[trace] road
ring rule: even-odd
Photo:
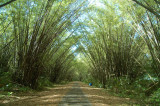
[[[78,82],[74,82],[76,83],[73,83],[73,86],[69,92],[63,97],[61,102],[60,102],[59,106],[91,106],[91,105],[88,100],[87,98],[80,87],[79,83]]]
[[[107,92],[110,92],[102,88],[97,88],[88,86],[88,85],[81,82],[75,81],[77,82],[70,82],[69,84],[61,85],[56,85],[56,86],[51,88],[47,88],[46,90],[39,92],[31,92],[15,94],[12,96],[7,97],[2,99],[0,99],[0,106],[2,105],[7,106],[129,106],[137,102],[128,98],[124,98],[113,96]]]

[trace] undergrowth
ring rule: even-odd
[[[136,81],[131,84],[130,84],[126,81],[125,83],[124,79],[122,84],[121,82],[116,80],[112,80],[112,82],[107,81],[109,82],[106,85],[105,91],[110,94],[116,96],[125,98],[129,98],[134,100],[137,102],[133,105],[139,104],[137,105],[151,105],[158,106],[160,103],[160,88],[151,95],[150,96],[146,96],[145,94],[145,90],[146,90],[148,86],[147,83],[149,83],[148,81],[144,80],[142,80]],[[95,87],[102,88],[102,84],[98,83],[100,82],[95,81],[91,80],[93,81],[83,81],[87,84],[89,84],[91,82],[93,87]],[[147,86],[144,86],[145,85]]]

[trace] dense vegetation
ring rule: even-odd
[[[112,90],[112,91],[121,95],[125,95],[142,98],[146,97],[148,101],[155,104],[160,102],[158,98],[160,97],[160,19],[160,2],[156,0],[100,0],[96,2],[92,0],[90,2],[85,0],[40,0],[1,0],[0,3],[0,77],[0,89],[4,90],[8,89],[12,90],[14,86],[25,86],[34,89],[36,89],[56,83],[78,80],[86,82],[91,82],[96,86]]]

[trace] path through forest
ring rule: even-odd
[[[80,87],[80,84],[77,82],[76,81],[73,85],[73,86],[69,92],[63,97],[61,102],[60,102],[59,106],[67,106],[65,105],[69,106],[67,105],[71,106],[69,105],[80,106],[91,106],[91,105],[85,95]]]
[[[112,96],[105,91],[104,89],[100,88],[91,87],[81,82],[71,82],[71,83],[64,85],[57,85],[56,87],[48,89],[48,90],[36,93],[26,93],[19,95],[12,96],[9,98],[2,100],[0,100],[0,104],[2,105],[2,104],[6,106],[37,106],[35,105],[42,106],[47,106],[45,105],[54,106],[71,106],[69,105],[76,106],[107,106],[109,105],[116,106],[122,105],[125,106],[135,102],[134,101],[129,99],[130,98],[123,98]]]

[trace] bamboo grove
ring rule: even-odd
[[[17,1],[5,8],[1,8],[4,13],[1,14],[1,24],[3,24],[1,31],[3,36],[1,36],[1,43],[2,41],[1,48],[1,67],[8,67],[8,61],[10,66],[12,75],[13,81],[23,85],[28,86],[34,89],[38,88],[38,81],[42,75],[47,75],[46,77],[50,79],[54,82],[59,79],[61,72],[59,71],[63,71],[64,75],[71,69],[72,63],[74,56],[70,49],[76,42],[79,38],[73,35],[75,29],[71,29],[70,27],[80,14],[79,12],[82,8],[82,2],[80,3],[76,1],[70,0],[72,1],[56,1],[52,0],[42,1],[42,3],[38,1],[26,0],[28,1]],[[69,76],[63,76],[63,80],[68,77]],[[5,11],[8,11],[5,15]],[[6,71],[9,69],[3,69]]]
[[[102,0],[102,4],[101,7],[90,6],[88,11],[87,9],[88,16],[88,20],[84,21],[80,27],[81,31],[84,35],[84,39],[82,40],[84,49],[83,50],[84,54],[87,59],[85,60],[89,63],[90,69],[89,73],[92,77],[91,81],[94,81],[101,84],[103,88],[109,87],[117,92],[125,89],[133,89],[132,85],[141,92],[145,92],[145,95],[150,95],[160,87],[160,82],[159,84],[160,76],[159,72],[160,68],[160,53],[159,55],[160,47],[160,34],[159,36],[160,26],[159,13],[159,9],[160,3],[155,0],[142,1],[138,0],[128,1],[117,1],[115,0],[109,1]],[[142,86],[146,89],[143,90],[137,86]]]
[[[5,79],[6,76],[10,78],[9,81],[25,86],[36,89],[44,83],[43,81],[48,81],[54,83],[59,83],[63,81],[67,81],[78,80],[88,82],[92,82],[96,85],[100,85],[104,88],[109,88],[114,90],[119,93],[121,89],[129,93],[135,93],[131,91],[134,89],[145,94],[147,96],[151,95],[159,89],[160,85],[160,8],[160,2],[157,0],[100,0],[94,4],[94,0],[88,1],[84,0],[40,0],[42,1],[34,0],[16,0],[5,2],[5,0],[1,0],[2,2],[0,6],[0,76],[1,76],[0,80]],[[3,80],[0,84],[3,84]]]

